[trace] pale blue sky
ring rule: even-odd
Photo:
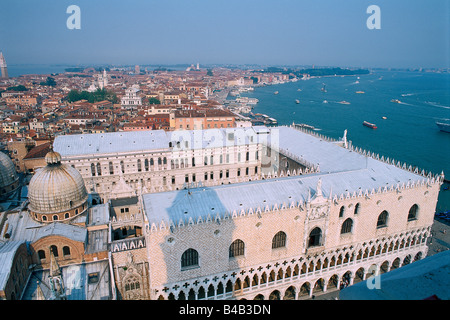
[[[224,64],[320,65],[378,67],[450,67],[450,0],[342,0],[129,0],[0,0],[0,46],[9,64],[31,63],[42,64],[57,63],[80,64],[167,64],[179,63]],[[67,15],[66,10],[73,3],[81,8],[81,30],[69,30],[66,26]],[[370,30],[366,27],[367,7],[374,4],[381,8],[381,30]]]

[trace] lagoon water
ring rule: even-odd
[[[66,68],[71,67],[68,65],[52,65],[30,64],[8,64],[8,75],[11,77],[18,77],[22,75],[33,74],[38,74],[47,75],[57,73],[64,73]]]
[[[288,125],[294,123],[303,123],[314,126],[322,134],[335,138],[341,138],[347,128],[347,138],[356,146],[428,171],[439,175],[443,170],[447,180],[450,180],[450,133],[440,132],[435,121],[450,121],[450,74],[391,71],[383,71],[361,76],[329,77],[315,78],[282,84],[260,87],[243,95],[260,99],[252,112],[266,114],[278,120],[279,125]],[[437,208],[438,212],[450,209],[450,190],[444,190],[449,184],[443,184]],[[364,120],[376,124],[378,128],[374,130],[362,125]],[[390,102],[396,98],[400,103]],[[341,104],[342,100],[350,104]],[[300,102],[296,103],[297,98]]]

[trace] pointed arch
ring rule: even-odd
[[[284,247],[286,246],[286,233],[282,231],[280,231],[273,237],[272,242],[272,249],[274,249]]]
[[[281,300],[281,295],[279,291],[277,290],[275,290],[271,292],[269,296],[269,300]]]
[[[344,234],[351,233],[353,228],[353,220],[351,218],[347,218],[342,224],[341,229],[341,234]]]
[[[210,284],[208,287],[207,295],[208,299],[209,297],[213,297],[215,294],[215,289],[213,284]]]
[[[319,246],[322,245],[322,232],[320,228],[318,226],[311,231],[309,235],[308,246],[309,247]]]
[[[296,290],[294,286],[291,286],[287,288],[284,295],[283,300],[295,300]]]
[[[378,217],[377,222],[377,228],[382,228],[387,227],[388,223],[389,213],[385,210],[383,211],[382,211]]]
[[[410,221],[417,220],[419,211],[419,206],[416,204],[413,204],[409,210],[408,214],[407,221]]]

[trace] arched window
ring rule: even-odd
[[[308,247],[319,246],[321,245],[322,236],[321,235],[321,230],[318,226],[311,231],[309,236]]]
[[[345,207],[343,206],[341,206],[339,214],[339,217],[343,217],[345,209]]]
[[[388,213],[385,209],[378,217],[377,224],[377,228],[387,227],[388,217]]]
[[[159,156],[158,161],[158,165],[161,165],[162,164],[162,160]]]
[[[145,159],[144,162],[145,171],[149,171],[149,163],[148,159]]]
[[[63,249],[63,255],[65,256],[69,256],[71,254],[70,249],[68,246],[64,246]]]
[[[129,291],[138,290],[140,289],[140,283],[138,278],[133,276],[130,276],[132,277],[128,277],[124,282],[125,282],[125,291]]]
[[[408,215],[408,221],[415,220],[417,219],[418,209],[419,209],[417,204],[414,204],[410,209]]]
[[[286,235],[283,231],[279,231],[273,238],[272,243],[272,249],[274,249],[284,247],[286,246]]]
[[[39,249],[38,254],[39,259],[46,259],[46,255],[44,250],[40,250]]]
[[[152,157],[150,160],[150,166],[154,166],[154,160]]]
[[[122,161],[120,161],[120,164],[122,173],[125,173],[125,169],[124,162]]]
[[[65,219],[67,219],[71,216],[70,215],[67,211],[64,216]]]
[[[353,220],[349,218],[347,219],[346,219],[342,225],[341,230],[341,234],[349,233],[352,232]]]
[[[199,262],[199,256],[197,251],[191,248],[187,249],[182,255],[181,260],[181,267],[182,269],[185,268],[198,266]]]
[[[137,169],[139,173],[140,171],[141,173],[142,169],[141,159],[137,159]]]
[[[53,217],[53,221],[57,221],[58,219],[58,215],[53,215],[52,219]]]
[[[355,206],[354,213],[356,215],[359,213],[361,205],[359,204],[361,203],[357,203]]]
[[[98,176],[101,176],[102,175],[101,171],[101,167],[100,163],[97,163],[97,172]]]
[[[54,245],[53,244],[50,248],[50,250],[56,258],[57,256],[58,258],[58,251],[56,246]]]
[[[95,176],[95,167],[94,163],[91,163],[91,175],[94,176]]]
[[[244,255],[244,253],[245,245],[243,241],[239,239],[238,239],[234,241],[233,241],[229,248],[229,256],[230,258],[239,256]]]
[[[113,175],[114,174],[114,170],[113,163],[111,162],[109,162],[109,169],[110,175]]]

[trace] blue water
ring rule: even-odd
[[[309,124],[319,129],[322,134],[335,138],[343,137],[344,129],[348,130],[347,137],[354,145],[414,166],[439,174],[444,171],[450,181],[450,133],[440,132],[434,121],[450,121],[450,74],[384,71],[362,76],[331,77],[315,78],[308,80],[255,88],[253,92],[244,95],[260,99],[253,112],[266,114],[278,120],[279,125],[289,125],[293,122]],[[442,188],[437,209],[439,211],[450,209],[450,190],[444,190],[446,183]],[[375,123],[379,129],[374,130],[361,125],[363,121]],[[402,103],[392,103],[391,99],[398,99]],[[337,103],[341,101],[348,101],[349,105]],[[325,86],[326,92],[320,90]],[[294,101],[300,100],[299,105]],[[325,99],[329,103],[322,103]],[[280,93],[275,95],[275,90]],[[355,91],[363,91],[363,94]]]
[[[51,65],[29,64],[8,64],[8,73],[9,77],[17,77],[22,75],[31,74],[45,74],[64,73],[66,68],[74,66],[64,65]]]

